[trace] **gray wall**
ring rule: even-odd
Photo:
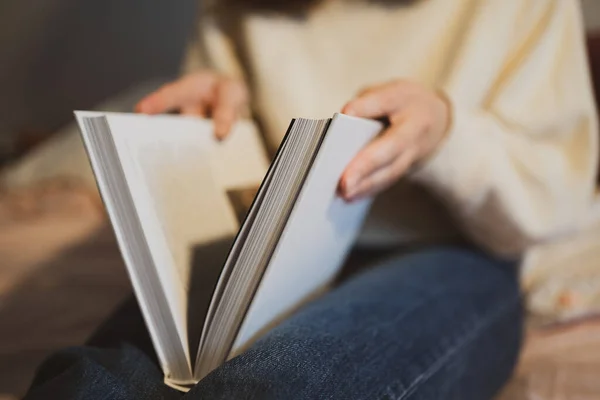
[[[600,30],[600,0],[582,0],[583,8],[584,12],[584,16],[588,29],[593,30]]]
[[[0,5],[0,136],[22,131],[51,131],[69,120],[73,109],[87,108],[137,82],[152,78],[172,76],[177,73],[187,37],[191,33],[196,13],[195,0],[1,0]]]

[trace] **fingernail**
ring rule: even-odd
[[[226,136],[226,131],[224,131],[224,129],[219,127],[215,129],[215,135],[218,141],[223,141],[227,135]]]
[[[346,201],[351,201],[356,195],[356,188],[354,187],[347,187],[343,192],[343,196]]]
[[[344,184],[346,192],[350,192],[354,190],[355,190],[357,183],[358,180],[356,175],[350,175],[348,176],[347,176],[344,182]]]
[[[355,190],[348,192],[343,196],[345,201],[348,203],[354,202],[359,196],[359,193]]]

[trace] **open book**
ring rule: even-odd
[[[229,138],[220,143],[214,137],[211,121],[197,118],[86,112],[75,112],[98,185],[111,221],[140,306],[168,384],[181,389],[193,384],[251,343],[255,338],[325,287],[335,276],[358,233],[370,203],[367,199],[348,204],[336,196],[338,181],[346,165],[382,128],[379,122],[337,114],[331,119],[320,120],[294,119],[269,167],[259,134],[250,122],[237,122]]]

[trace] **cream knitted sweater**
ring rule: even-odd
[[[186,70],[208,67],[245,77],[253,91],[253,109],[261,121],[271,146],[276,146],[292,117],[329,117],[364,86],[395,78],[408,78],[445,91],[454,103],[454,123],[447,141],[422,169],[378,198],[361,240],[371,243],[399,243],[446,240],[464,232],[479,243],[498,253],[515,254],[537,242],[548,241],[527,250],[523,270],[523,284],[528,293],[528,306],[535,314],[549,318],[568,318],[600,308],[600,220],[595,214],[594,181],[597,159],[597,124],[583,45],[583,30],[578,0],[420,0],[410,6],[386,7],[360,0],[328,0],[303,18],[274,14],[252,13],[227,3],[240,0],[215,0],[228,10],[202,14],[199,40],[191,45]],[[95,188],[94,180],[76,128],[71,126],[0,176],[5,186],[21,186],[58,176],[80,176]],[[135,103],[149,89],[143,88],[99,107],[104,110],[120,110]],[[580,231],[555,241],[549,240],[571,231]],[[456,218],[446,218],[446,210]]]
[[[362,241],[383,244],[446,239],[458,235],[458,229],[489,250],[505,255],[518,255],[529,247],[573,231],[594,216],[592,210],[595,199],[595,178],[598,155],[598,126],[583,41],[584,32],[579,3],[575,0],[420,0],[411,5],[385,6],[370,1],[328,0],[301,16],[248,10],[225,0],[217,0],[217,7],[203,9],[198,43],[194,43],[186,69],[205,67],[244,77],[252,89],[252,106],[272,147],[278,144],[292,117],[328,117],[365,86],[403,77],[445,92],[453,103],[453,124],[447,140],[425,166],[378,199],[362,236]],[[455,226],[445,215],[446,211],[458,222]]]

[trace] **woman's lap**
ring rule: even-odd
[[[310,398],[353,399],[488,399],[499,389],[511,373],[520,345],[522,316],[516,270],[510,265],[473,251],[454,248],[430,248],[397,258],[392,258],[377,267],[353,277],[329,294],[307,306],[272,331],[243,354],[231,360],[208,376],[187,394],[185,398],[230,399],[306,399]],[[163,385],[162,376],[151,357],[136,348],[126,344],[108,350],[91,347],[66,350],[52,357],[42,367],[30,392],[30,398],[43,398],[50,393],[65,393],[60,398],[175,398],[180,395]],[[95,344],[113,345],[118,342],[113,332],[112,339]]]

